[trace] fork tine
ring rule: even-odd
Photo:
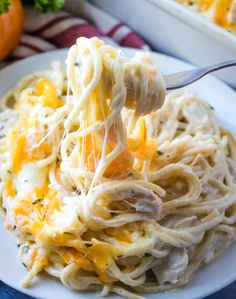
[[[172,74],[164,76],[164,78],[166,85],[167,90],[172,90],[176,89],[181,88],[191,83],[192,83],[192,78],[195,78],[195,71],[196,73],[197,69],[192,69],[190,70],[189,70]]]

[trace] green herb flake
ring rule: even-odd
[[[37,199],[33,201],[32,204],[34,205],[39,203],[39,201],[40,203],[42,199]]]
[[[142,237],[146,236],[146,231],[143,230],[141,237],[142,235]]]
[[[160,156],[162,156],[164,153],[162,151],[158,150],[155,152]]]
[[[23,262],[22,263],[25,268],[27,268],[26,264]]]
[[[150,253],[146,252],[144,255],[144,257],[151,257],[152,255]]]
[[[27,254],[29,250],[29,249],[28,245],[24,245],[22,248],[22,249],[25,255],[26,254]]]
[[[83,245],[87,248],[92,247],[92,244],[90,243],[86,243]]]

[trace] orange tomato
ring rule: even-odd
[[[11,3],[9,11],[0,15],[0,60],[1,60],[8,56],[11,51],[16,47],[20,39],[22,33],[24,20],[24,14],[22,5],[20,0],[11,0]]]

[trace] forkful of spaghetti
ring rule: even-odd
[[[67,98],[67,104],[69,112],[64,124],[67,134],[63,141],[62,146],[65,152],[70,152],[70,147],[75,149],[71,151],[69,161],[77,161],[77,168],[81,170],[80,181],[84,181],[85,186],[91,185],[92,176],[92,185],[101,182],[103,176],[107,178],[116,177],[126,172],[132,171],[136,152],[142,152],[143,147],[144,160],[148,158],[144,154],[148,152],[154,153],[157,146],[154,140],[146,139],[139,117],[160,108],[164,102],[166,90],[164,81],[149,54],[138,53],[132,58],[122,57],[117,50],[107,45],[97,38],[88,39],[79,37],[76,44],[69,51],[67,61],[67,74],[73,96]],[[125,106],[135,111],[133,118],[134,127],[139,122],[140,132],[136,136],[128,137],[121,116],[121,111]]]

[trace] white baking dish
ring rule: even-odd
[[[236,59],[236,35],[230,33],[205,19],[200,15],[177,3],[173,0],[90,0],[92,2],[115,16],[130,26],[142,35],[151,45],[154,49],[186,60],[200,66],[205,66],[219,62],[232,59]],[[236,88],[236,67],[216,73],[217,75],[231,85]]]

